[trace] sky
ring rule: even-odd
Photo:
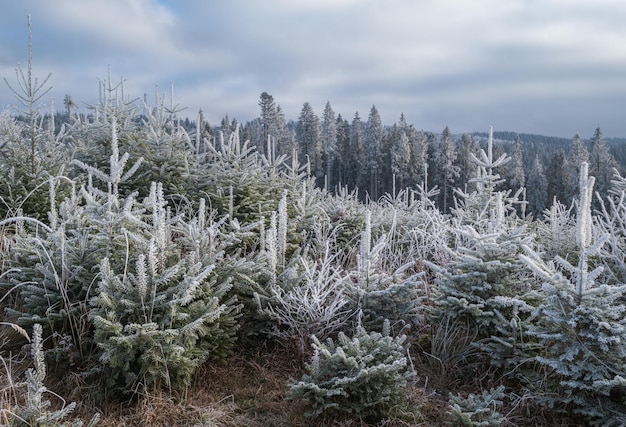
[[[0,0],[0,76],[17,88],[16,69],[18,62],[26,72],[28,60],[27,14],[32,16],[33,75],[40,83],[52,72],[46,86],[53,88],[41,101],[43,109],[54,105],[61,109],[66,94],[83,110],[98,102],[100,81],[106,81],[110,71],[114,84],[124,79],[124,93],[129,99],[146,97],[151,106],[165,94],[169,105],[172,82],[174,87],[174,105],[187,108],[178,114],[194,120],[201,108],[210,124],[217,125],[225,115],[242,123],[260,116],[259,98],[264,91],[271,94],[288,119],[297,120],[304,103],[308,101],[320,118],[328,101],[336,113],[351,121],[357,111],[364,122],[375,105],[386,126],[398,121],[401,114],[418,129],[440,133],[447,125],[454,134],[493,129],[571,138],[577,133],[587,139],[599,125],[605,137],[626,137],[626,0],[150,0]],[[0,110],[12,109],[18,102],[5,82],[0,80]]]

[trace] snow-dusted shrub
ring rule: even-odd
[[[459,427],[500,427],[506,418],[497,410],[503,406],[504,390],[504,385],[497,388],[484,391],[480,394],[474,394],[470,393],[466,398],[459,395],[450,395],[447,410],[450,426]]]
[[[345,327],[348,320],[354,313],[347,304],[347,299],[344,294],[350,280],[350,276],[335,264],[338,255],[331,253],[328,246],[322,259],[314,261],[299,256],[279,274],[274,283],[270,285],[263,295],[256,293],[256,299],[260,312],[271,319],[273,324],[269,330],[265,331],[268,335],[276,337],[285,342],[296,342],[300,354],[304,354],[312,334],[323,340]]]
[[[578,249],[575,238],[576,232],[576,218],[573,213],[574,203],[568,207],[555,199],[550,207],[543,212],[543,218],[535,220],[532,225],[536,235],[537,251],[541,252],[544,259],[552,259],[558,255],[566,259],[571,256],[576,256]]]
[[[378,202],[368,204],[367,208],[371,213],[371,240],[375,241],[385,235],[386,243],[381,252],[379,266],[383,271],[392,272],[402,268],[406,268],[408,263],[415,263],[410,269],[416,272],[422,271],[423,261],[427,260],[440,265],[445,264],[449,258],[449,254],[445,250],[453,236],[451,232],[449,218],[438,209],[430,199],[431,194],[418,187],[416,191],[402,191],[394,198],[388,195],[382,198]]]
[[[292,399],[302,399],[310,405],[310,409],[305,415],[312,417],[358,416],[370,420],[378,420],[385,417],[396,407],[404,402],[406,386],[413,376],[408,366],[405,344],[405,336],[393,337],[389,336],[389,324],[382,332],[368,332],[359,326],[353,337],[340,333],[336,342],[330,339],[323,343],[313,336],[312,346],[314,353],[301,380],[290,384],[288,396]]]
[[[360,313],[360,320],[365,329],[381,331],[385,321],[390,321],[394,330],[401,330],[406,326],[410,327],[416,324],[423,310],[422,301],[424,297],[423,284],[420,278],[421,272],[415,272],[415,260],[409,259],[403,265],[397,266],[398,261],[390,262],[389,269],[384,266],[385,258],[391,254],[387,249],[389,245],[388,237],[385,233],[372,245],[372,236],[371,213],[368,209],[365,214],[365,222],[361,237],[354,280],[348,288],[349,306],[355,312]]]

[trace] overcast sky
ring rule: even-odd
[[[259,94],[269,92],[288,118],[296,120],[305,101],[310,103],[320,118],[327,100],[338,114],[351,121],[357,110],[364,121],[375,104],[385,124],[394,124],[402,112],[417,129],[439,132],[447,125],[454,132],[486,131],[491,124],[496,129],[569,137],[578,132],[587,139],[599,124],[605,136],[626,136],[626,0],[154,0],[0,0],[0,75],[16,86],[15,68],[19,61],[24,68],[28,60],[27,13],[33,18],[34,75],[41,80],[51,71],[52,94],[60,109],[65,93],[82,106],[98,102],[98,79],[105,79],[110,65],[114,81],[124,77],[126,95],[141,97],[146,93],[154,106],[155,88],[168,93],[171,81],[175,86],[175,103],[189,107],[180,114],[194,119],[201,107],[210,123],[217,125],[225,114],[244,122],[259,116]],[[0,108],[5,109],[16,102],[4,82],[0,80]]]

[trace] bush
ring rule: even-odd
[[[394,337],[389,336],[389,325],[387,324],[384,333],[368,332],[359,326],[354,337],[350,338],[339,332],[337,345],[329,338],[325,345],[314,336],[312,345],[314,352],[311,363],[307,365],[307,372],[300,381],[290,384],[289,397],[293,399],[302,399],[310,403],[312,409],[305,414],[312,417],[325,416],[344,416],[355,415],[366,419],[377,420],[383,418],[404,401],[404,391],[413,373],[407,369],[406,350],[404,346],[406,336]]]
[[[496,389],[492,389],[488,391],[484,391],[480,394],[470,394],[465,398],[458,395],[451,395],[447,413],[450,419],[450,425],[457,427],[496,427],[501,425],[505,417],[496,409],[504,404],[501,399],[504,397],[504,386],[501,386]]]

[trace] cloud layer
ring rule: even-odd
[[[27,63],[26,14],[32,15],[35,73],[42,78],[52,71],[53,93],[59,104],[66,93],[87,104],[98,101],[98,78],[106,78],[109,65],[116,79],[123,75],[127,94],[153,99],[156,90],[169,93],[170,81],[175,83],[176,103],[190,107],[182,114],[194,117],[200,108],[215,125],[226,114],[243,122],[259,116],[258,98],[264,90],[272,94],[289,119],[296,119],[304,102],[310,102],[320,116],[326,102],[349,120],[357,110],[364,119],[375,104],[386,124],[396,122],[402,112],[419,129],[439,131],[448,124],[454,132],[485,130],[491,124],[497,129],[571,137],[577,132],[588,137],[599,124],[606,136],[626,136],[626,28],[621,20],[626,14],[626,2],[619,0],[477,0],[473,2],[435,0],[308,0],[222,1],[108,0],[104,2],[77,0],[23,1],[4,4],[0,24],[3,43],[0,47],[0,76],[14,82],[16,62]],[[0,106],[15,103],[4,83],[0,89]]]

